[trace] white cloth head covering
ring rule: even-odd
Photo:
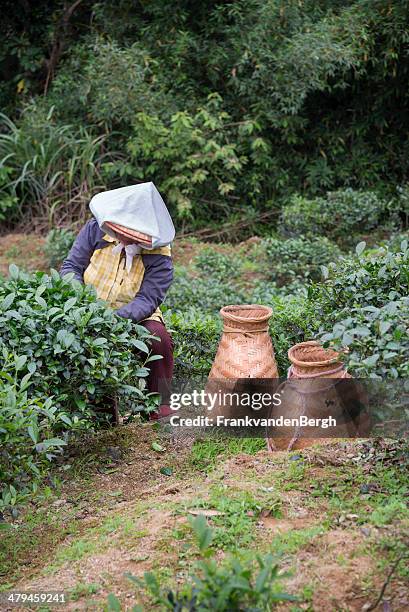
[[[152,236],[152,249],[167,245],[173,241],[175,234],[175,230],[172,220],[165,204],[158,190],[152,182],[147,182],[140,184],[102,192],[94,196],[90,202],[90,208],[101,229],[110,235],[116,237],[110,229],[104,226],[105,222],[115,223],[136,231]]]

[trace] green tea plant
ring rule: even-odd
[[[336,260],[341,256],[341,252],[338,247],[327,238],[322,236],[310,237],[299,236],[301,237],[286,239],[270,238],[263,241],[267,261],[268,273],[272,281],[276,282],[280,286],[289,284],[295,280],[319,280],[321,277],[321,266]]]
[[[312,303],[308,300],[306,296],[298,295],[278,296],[269,304],[273,311],[269,327],[280,377],[281,376],[286,376],[287,370],[290,365],[287,354],[290,347],[297,343],[313,339],[319,326],[319,318]]]
[[[379,377],[389,376],[394,378],[407,376],[409,372],[409,339],[408,335],[409,321],[408,295],[409,279],[409,252],[407,240],[403,240],[399,245],[393,244],[364,253],[365,243],[358,244],[355,257],[344,259],[324,270],[326,281],[312,286],[309,290],[311,305],[317,312],[317,317],[321,322],[321,339],[337,348],[348,347],[349,351],[347,359],[352,371],[357,375]]]
[[[78,417],[70,420],[66,414],[58,412],[51,396],[32,398],[28,392],[30,387],[32,374],[30,372],[21,377],[20,373],[26,367],[27,355],[17,356],[3,348],[0,373],[0,511],[12,508],[24,501],[30,494],[36,492],[38,483],[45,474],[54,458],[59,454],[66,441],[55,435],[54,431],[60,427],[67,428],[67,421],[71,421],[72,429],[80,429],[83,423]]]
[[[165,315],[166,323],[175,343],[175,374],[183,376],[188,376],[192,374],[200,374],[207,375],[210,369],[215,356],[221,333],[221,321],[219,317],[208,315],[204,315],[200,309],[189,308],[185,312],[166,310]]]
[[[289,601],[297,601],[297,598],[280,590],[280,581],[287,576],[281,572],[271,553],[263,557],[252,552],[238,554],[229,557],[221,563],[210,557],[212,553],[209,548],[214,534],[203,515],[190,520],[200,554],[206,558],[197,563],[187,580],[177,591],[161,585],[159,579],[151,572],[146,572],[143,581],[128,574],[128,578],[138,586],[143,586],[150,596],[152,604],[165,610],[193,612],[206,611],[225,612],[236,610],[270,611],[275,603]],[[121,607],[116,597],[111,597],[111,603],[117,603]]]
[[[61,264],[68,254],[76,238],[76,234],[72,231],[65,228],[54,228],[48,233],[45,246],[45,253],[47,257],[50,268],[57,269]]]
[[[200,276],[192,276],[186,269],[178,268],[175,278],[165,300],[165,307],[175,311],[183,311],[192,308],[199,310],[206,314],[216,314],[224,304],[236,304],[245,303],[247,297],[244,291],[240,289],[230,280],[221,280],[220,277],[207,274],[204,277]]]
[[[379,225],[380,221],[388,211],[389,203],[375,193],[348,188],[327,193],[326,197],[317,197],[312,199],[298,195],[294,195],[288,204],[283,207],[281,218],[281,228],[284,234],[295,236],[303,235],[310,236],[325,236],[333,240],[350,244],[354,239],[354,235],[370,231]]]
[[[231,278],[236,278],[239,276],[242,263],[241,258],[238,253],[234,254],[221,253],[215,250],[212,245],[202,249],[200,253],[194,258],[194,267],[200,275],[208,277],[216,278],[220,281],[227,282]]]
[[[10,278],[0,283],[0,347],[27,358],[26,364],[21,370],[21,376],[31,372],[29,391],[32,397],[53,396],[54,405],[70,414],[83,416],[91,424],[95,418],[95,405],[109,403],[116,396],[121,406],[137,411],[141,409],[146,399],[145,384],[144,380],[148,373],[147,368],[150,336],[144,327],[136,325],[129,320],[118,317],[101,301],[97,299],[94,289],[73,280],[68,276],[62,278],[53,269],[50,275],[39,272],[32,275],[21,272],[16,266],[10,265]]]

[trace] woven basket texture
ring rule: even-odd
[[[295,345],[289,349],[288,356],[291,363],[290,373],[289,377],[296,378],[312,377],[321,376],[327,378],[339,378],[350,377],[346,373],[342,361],[339,360],[340,354],[332,349],[325,349],[316,341],[307,341]]]
[[[265,306],[251,304],[253,305],[232,305],[223,307],[220,312],[224,324],[223,332],[209,378],[214,379],[268,378],[278,378],[278,372],[272,343],[268,330],[268,322],[272,314],[272,309]]]
[[[297,418],[303,415],[312,418],[325,418],[331,415],[339,422],[346,421],[338,429],[337,434],[341,438],[356,435],[358,431],[363,434],[367,431],[368,417],[365,412],[357,418],[345,419],[345,410],[337,389],[337,380],[332,381],[328,379],[352,379],[351,375],[347,373],[339,353],[333,350],[323,348],[318,341],[309,341],[297,344],[290,348],[288,354],[291,365],[288,374],[288,379],[279,389],[283,398],[281,406],[275,408],[273,417]],[[300,449],[325,440],[322,436],[325,430],[316,427],[317,437],[313,437],[314,431],[309,430],[309,437],[303,437],[302,432],[290,427],[280,429],[286,436],[281,438],[267,437],[267,445],[270,450]],[[366,402],[361,388],[352,384],[350,388],[351,394],[362,403]],[[344,395],[347,387],[343,386],[342,390]]]

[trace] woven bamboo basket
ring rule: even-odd
[[[268,331],[268,322],[272,314],[272,309],[265,306],[251,304],[253,305],[230,305],[224,307],[219,311],[224,323],[223,332],[218,349],[209,377],[211,379],[278,378],[278,372],[272,344]]]
[[[272,313],[272,309],[262,305],[250,304],[252,305],[231,305],[223,307],[220,311],[223,322],[223,331],[215,359],[210,372],[206,387],[206,392],[211,393],[220,392],[224,393],[249,391],[252,387],[251,379],[278,379],[278,372],[273,347],[268,329],[268,323]],[[230,405],[216,405],[213,410],[213,415],[221,414],[238,417],[248,415],[248,409],[234,403]]]
[[[360,408],[366,404],[366,394],[360,385],[355,383],[347,372],[338,352],[322,347],[316,340],[295,344],[288,352],[291,365],[288,372],[288,380],[280,386],[279,390],[283,399],[281,406],[275,407],[273,417],[297,418],[304,415],[310,418],[326,418],[332,415],[337,421],[337,437],[331,440],[360,435],[365,437],[369,426],[368,414]],[[318,427],[314,430],[309,430],[309,437],[303,437],[302,431],[290,427],[280,430],[289,435],[284,437],[267,437],[268,450],[288,450],[304,448],[318,442],[331,439],[322,437],[323,430]],[[350,384],[343,382],[338,385],[341,379],[351,380]],[[352,408],[350,413],[346,405]]]
[[[346,371],[343,363],[340,359],[340,353],[331,349],[326,349],[320,345],[318,341],[307,341],[295,345],[289,349],[288,354],[289,359],[292,365],[289,370],[288,378],[313,378],[317,377],[334,378],[340,378],[351,377]]]

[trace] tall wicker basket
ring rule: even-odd
[[[361,386],[355,383],[347,372],[338,352],[323,347],[316,341],[309,341],[294,345],[288,352],[288,356],[291,363],[288,373],[288,380],[281,385],[279,391],[283,400],[280,407],[274,409],[273,417],[297,418],[302,415],[313,418],[325,418],[331,415],[343,424],[337,428],[337,437],[347,437],[360,434],[365,435],[369,425],[367,412],[361,408],[366,405],[366,396]],[[323,429],[317,428],[315,438],[315,432],[310,433],[310,437],[303,437],[301,429],[288,427],[288,431],[281,429],[287,437],[267,437],[267,445],[270,450],[285,450],[300,449],[323,440]],[[356,407],[356,413],[345,413],[345,404],[349,407]],[[336,387],[341,379],[348,379],[352,382],[341,383],[342,387]]]
[[[206,386],[206,392],[211,393],[220,392],[226,394],[254,391],[254,385],[258,388],[257,379],[278,379],[278,372],[272,343],[268,330],[268,323],[272,313],[272,309],[262,305],[231,305],[223,307],[220,311],[223,322],[223,332],[216,355]],[[248,408],[243,407],[239,402],[233,400],[228,405],[225,401],[213,407],[212,417],[220,414],[239,418],[248,414]]]
[[[268,322],[272,314],[272,309],[264,305],[251,305],[231,305],[223,307],[220,311],[223,322],[223,333],[209,377],[211,379],[275,378],[279,377],[271,339],[268,332]]]

